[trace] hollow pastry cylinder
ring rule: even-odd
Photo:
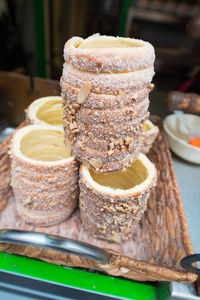
[[[26,118],[29,123],[34,124],[39,124],[55,126],[63,126],[63,115],[62,98],[58,96],[47,96],[49,97],[45,97],[37,99],[30,104],[26,111]]]
[[[118,242],[118,243],[129,238],[134,233],[134,226],[141,218],[147,206],[147,202],[153,187],[156,183],[157,175],[155,167],[144,154],[139,154],[135,162],[127,170],[110,173],[97,173],[83,165],[80,167],[80,194],[79,198],[80,204],[80,210],[81,218],[84,228],[90,232],[95,237],[110,241]]]
[[[70,155],[70,149],[67,149],[64,143],[64,137],[63,130],[59,129],[55,129],[49,126],[39,125],[30,125],[18,130],[14,135],[12,143],[11,154],[12,159],[11,168],[11,183],[16,201],[17,213],[27,222],[39,226],[50,226],[61,222],[71,215],[71,214],[77,206],[79,188],[78,187],[78,162]]]
[[[98,92],[102,94],[113,94],[117,95],[120,89],[127,93],[133,93],[139,89],[144,88],[150,84],[154,75],[154,70],[153,65],[147,68],[129,71],[130,72],[102,73],[98,73],[80,70],[75,68],[69,63],[65,63],[63,67],[63,73],[62,77],[63,83],[69,84],[69,85],[77,87],[81,87],[85,84],[89,82],[91,83],[91,92]]]
[[[144,122],[148,116],[149,98],[148,100],[149,86],[137,91],[133,94],[127,94],[120,90],[118,95],[110,95],[98,94],[88,91],[84,94],[86,86],[82,88],[76,88],[69,85],[65,85],[61,80],[63,104],[64,109],[63,116],[66,140],[70,140],[72,145],[72,153],[79,161],[86,162],[96,171],[105,172],[111,172],[129,167],[136,158],[139,152],[139,146],[142,137]]]
[[[80,161],[94,169],[97,172],[111,172],[123,169],[129,167],[136,158],[139,153],[144,124],[144,122],[148,117],[149,100],[148,95],[153,86],[151,82],[154,72],[153,64],[155,56],[153,47],[149,44],[139,40],[110,37],[95,35],[85,40],[77,38],[73,38],[67,42],[64,53],[65,61],[61,82],[63,105],[63,119],[66,139],[71,141],[72,149],[72,154]]]
[[[159,131],[158,127],[153,124],[150,120],[146,120],[144,123],[144,128],[141,141],[140,148],[140,152],[144,154],[147,154],[152,146],[152,145],[155,140],[157,136]]]
[[[66,44],[64,50],[64,55],[65,61],[71,63],[74,67],[78,69],[85,70],[98,73],[101,72],[120,72],[133,70],[135,69],[146,68],[154,64],[155,56],[155,52],[153,47],[150,43],[135,39],[107,36],[100,36],[99,34],[95,34],[84,40],[79,37],[74,37],[69,40]]]
[[[130,166],[137,156],[139,152],[139,145],[142,135],[144,122],[148,116],[147,110],[149,105],[148,94],[148,88],[135,94],[140,96],[139,100],[132,95],[121,94],[110,97],[106,95],[90,93],[85,101],[77,105],[77,98],[79,97],[80,89],[69,86],[62,94],[63,96],[64,110],[63,114],[65,130],[65,136],[66,140],[70,139],[72,146],[72,154],[79,160],[88,164],[97,171],[106,172],[110,172]],[[98,107],[101,103],[105,103],[105,106]]]

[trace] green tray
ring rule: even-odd
[[[16,275],[48,282],[54,284],[68,287],[102,295],[124,299],[132,299],[136,300],[141,299],[150,300],[159,299],[166,300],[170,295],[169,284],[164,282],[157,285],[146,284],[124,279],[87,271],[74,268],[59,266],[33,259],[16,255],[1,252],[0,255],[0,271],[11,273]]]

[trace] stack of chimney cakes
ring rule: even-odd
[[[118,243],[131,237],[134,231],[135,225],[140,220],[146,209],[148,200],[152,189],[156,185],[157,175],[155,167],[145,155],[151,146],[158,132],[158,128],[147,119],[149,102],[148,96],[152,86],[151,82],[154,72],[153,64],[155,56],[153,47],[148,43],[140,40],[94,35],[85,40],[75,37],[71,39],[66,43],[64,52],[65,62],[61,79],[62,97],[46,97],[35,100],[26,110],[27,123],[32,124],[15,131],[11,147],[11,182],[16,200],[17,212],[26,222],[39,226],[49,226],[60,223],[70,216],[79,204],[81,221],[85,229],[95,237]]]
[[[66,44],[64,50],[64,62],[61,84],[63,104],[63,122],[67,147],[70,140],[72,155],[81,162],[79,183],[80,187],[79,203],[81,218],[84,228],[90,232],[95,237],[117,242],[129,238],[134,229],[134,223],[139,221],[146,208],[151,189],[156,183],[157,175],[155,167],[143,153],[147,152],[156,136],[159,129],[150,127],[150,139],[143,148],[144,136],[148,137],[148,130],[144,129],[144,125],[149,115],[148,109],[149,105],[149,93],[153,87],[151,83],[154,72],[155,51],[152,45],[141,40],[106,36],[96,34],[84,40],[78,37],[71,38]]]
[[[84,40],[81,38],[74,37],[67,42],[64,49],[64,56],[65,62],[63,68],[63,74],[61,79],[61,83],[64,112],[63,116],[66,138],[71,141],[72,153],[78,160],[91,167],[97,172],[111,172],[130,167],[135,160],[139,153],[139,146],[143,132],[144,124],[149,115],[148,111],[149,103],[148,95],[153,86],[151,83],[154,72],[154,66],[155,54],[153,46],[147,42],[128,38],[120,38],[105,36],[101,36],[96,34]]]

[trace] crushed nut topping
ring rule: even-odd
[[[77,103],[82,104],[88,96],[90,92],[92,84],[90,83],[92,82],[86,82],[80,89],[79,93],[77,97]]]
[[[126,93],[120,89],[119,91],[118,98],[119,103],[123,104],[124,100],[125,102],[126,97]]]
[[[70,128],[71,130],[76,129],[77,129],[77,125],[76,122],[72,122],[71,124],[70,122]]]
[[[154,84],[149,84],[148,87],[150,91],[154,88]]]
[[[102,166],[102,162],[96,159],[92,158],[91,160],[90,158],[90,162],[91,166],[92,166],[96,169],[98,169]]]
[[[83,157],[81,161],[82,161],[83,165],[87,167],[88,169],[90,166],[90,164],[88,159]]]

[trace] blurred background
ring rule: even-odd
[[[200,15],[200,0],[193,0],[75,0],[0,0],[0,37],[1,42],[0,53],[0,117],[16,125],[24,118],[23,110],[30,102],[40,96],[59,94],[59,86],[58,82],[51,81],[52,89],[47,88],[46,81],[33,78],[38,77],[59,80],[62,72],[63,56],[63,50],[65,42],[74,35],[85,37],[97,32],[101,34],[127,36],[142,39],[152,43],[156,51],[155,75],[154,80],[155,87],[150,97],[151,102],[150,109],[151,113],[158,114],[162,117],[167,113],[163,105],[165,94],[171,90],[180,89],[184,82],[189,82],[198,76],[200,67],[200,51],[199,32],[200,22],[197,18],[198,29],[193,26],[193,20]],[[187,91],[198,92],[199,84],[193,83]],[[13,76],[13,72],[18,75]]]

